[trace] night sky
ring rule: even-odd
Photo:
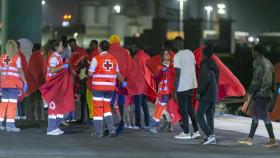
[[[250,34],[255,36],[263,32],[280,32],[280,20],[278,16],[280,4],[280,0],[230,0],[232,4],[232,18],[234,21],[233,29],[239,31],[245,31],[250,32]],[[43,15],[44,23],[55,25],[61,25],[61,21],[62,17],[65,13],[71,13],[73,16],[73,23],[77,22],[76,21],[77,10],[77,6],[82,0],[47,0],[47,5],[44,6],[43,11]],[[209,0],[210,4],[212,2]],[[168,1],[174,1],[170,0]]]

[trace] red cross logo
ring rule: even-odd
[[[109,61],[111,60],[105,60],[105,63],[104,61],[103,66],[106,70],[106,71],[110,71],[113,67],[113,64]]]
[[[7,57],[3,59],[3,64],[4,62],[5,66],[9,66],[9,65],[12,61],[12,59],[9,59],[8,55]]]
[[[55,110],[56,109],[56,105],[52,100],[49,104],[49,108],[52,110]]]

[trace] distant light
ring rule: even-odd
[[[222,15],[226,14],[226,10],[224,9],[219,9],[218,12],[221,16]]]
[[[114,8],[115,11],[118,15],[121,11],[121,6],[119,5],[115,5]]]
[[[41,4],[44,5],[46,4],[46,1],[44,0],[42,0]]]
[[[75,39],[77,38],[78,34],[78,32],[75,32],[73,36]]]
[[[66,27],[70,25],[69,21],[63,21],[62,24],[63,27]]]
[[[257,43],[261,40],[258,38],[255,39],[256,43]]]
[[[225,9],[226,7],[226,5],[224,4],[217,4],[218,9]]]
[[[180,2],[183,1],[181,2],[186,2],[188,0],[176,0]]]
[[[204,9],[208,12],[209,12],[213,11],[213,7],[211,6],[205,6]]]
[[[68,16],[66,15],[64,15],[63,18],[65,20],[67,20]]]
[[[248,41],[252,43],[255,41],[255,38],[251,36],[249,38],[248,36]]]

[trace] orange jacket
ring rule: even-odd
[[[17,63],[16,63],[19,58],[19,54],[15,54],[12,58],[9,58],[6,54],[2,54],[0,58],[1,72],[1,88],[21,88],[23,87],[23,83],[20,76],[19,71],[17,67]]]

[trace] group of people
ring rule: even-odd
[[[200,130],[204,133],[203,145],[216,144],[216,138],[214,130],[214,119],[215,105],[218,100],[220,72],[219,68],[213,59],[213,46],[209,44],[202,48],[202,61],[198,66],[193,52],[184,48],[184,41],[183,37],[177,37],[172,41],[166,41],[159,56],[150,58],[139,46],[130,51],[120,46],[120,36],[112,35],[109,40],[97,41],[92,39],[88,50],[79,47],[75,39],[67,40],[66,36],[56,40],[49,40],[42,49],[36,49],[40,54],[44,81],[32,91],[31,96],[41,91],[41,98],[45,108],[48,112],[48,122],[47,135],[62,135],[61,123],[67,125],[66,119],[74,119],[73,114],[75,110],[74,98],[80,100],[81,114],[80,122],[92,122],[95,129],[93,136],[100,138],[108,134],[111,138],[121,134],[125,127],[134,128],[147,128],[153,134],[158,133],[161,118],[165,118],[167,130],[172,130],[171,116],[166,107],[171,103],[178,107],[180,115],[180,124],[183,132],[175,136],[176,139],[195,139],[201,137]],[[19,132],[14,123],[15,122],[19,93],[28,94],[29,85],[28,78],[32,72],[26,73],[22,66],[22,58],[16,41],[10,39],[6,45],[6,52],[0,56],[2,97],[0,107],[0,129],[9,132]],[[259,119],[264,119],[271,141],[265,146],[270,147],[278,146],[274,136],[271,122],[268,116],[267,108],[270,97],[272,81],[272,65],[263,55],[263,46],[259,44],[253,48],[254,64],[253,80],[246,96],[247,100],[253,100],[253,119],[250,133],[247,139],[238,142],[242,144],[252,145],[252,139],[257,128]],[[155,103],[155,110],[150,120],[149,108],[147,104],[148,99]],[[113,114],[119,114],[120,119],[116,129]],[[143,110],[145,126],[141,126],[141,106]],[[195,111],[193,104],[195,98],[199,103]],[[191,119],[193,130],[189,128],[189,118]],[[134,111],[134,120],[130,112]],[[104,121],[107,126],[102,126]],[[55,99],[59,96],[64,98]],[[148,64],[149,60],[153,64]],[[134,103],[134,108],[130,107]],[[196,71],[199,66],[199,72]]]

